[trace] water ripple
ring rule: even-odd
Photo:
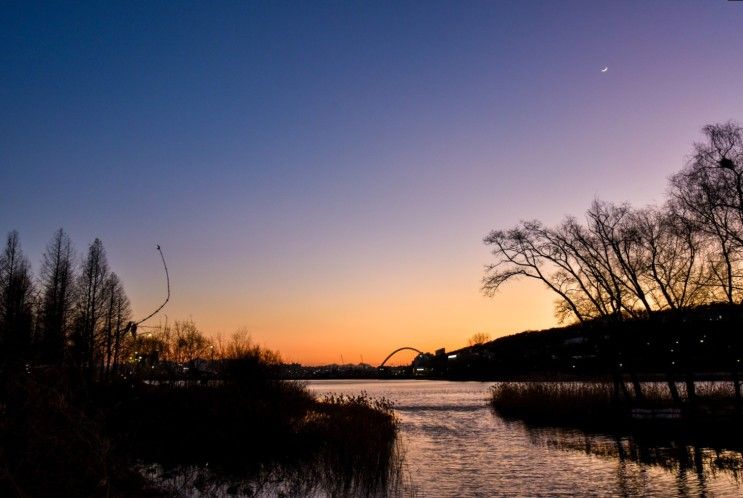
[[[391,400],[401,421],[401,432],[406,454],[406,465],[413,483],[409,495],[429,497],[539,497],[543,496],[650,497],[743,497],[743,453],[702,448],[646,447],[626,437],[590,436],[578,431],[551,429],[530,429],[521,423],[507,422],[494,415],[486,405],[490,383],[430,381],[377,381],[339,382],[325,381],[308,385],[318,392],[356,393],[363,390],[374,396],[383,396]]]

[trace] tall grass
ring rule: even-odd
[[[366,392],[356,395],[328,395],[320,399],[304,421],[304,430],[317,438],[316,442],[322,449],[320,454],[326,468],[336,474],[343,477],[339,491],[342,496],[350,496],[365,492],[376,494],[385,490],[389,491],[399,486],[402,458],[397,438],[398,422],[390,402],[383,398],[377,399],[370,397]]]
[[[193,486],[202,494],[217,496],[226,489],[242,490],[242,494],[252,495],[265,488],[294,496],[309,496],[319,489],[333,496],[389,495],[401,480],[401,457],[397,442],[398,422],[388,401],[371,399],[367,395],[315,398],[300,382],[272,381],[264,384],[234,385],[229,382],[216,386],[187,385],[183,386],[163,385],[140,390],[132,403],[118,406],[115,423],[119,428],[119,441],[136,459],[156,465],[145,466],[167,490],[176,483]]]
[[[0,496],[171,496],[180,495],[222,496],[226,494],[308,496],[394,496],[402,481],[402,457],[397,439],[398,423],[389,401],[372,399],[366,395],[316,398],[303,383],[273,379],[270,364],[252,354],[230,359],[219,383],[167,382],[156,384],[128,381],[86,384],[58,372],[46,374],[38,370],[18,374],[17,378],[1,383],[0,412]]]
[[[502,382],[491,387],[491,403],[494,410],[506,419],[520,419],[528,422],[571,425],[592,425],[604,420],[614,420],[616,412],[612,396],[613,388],[611,384],[599,383],[557,382]]]
[[[733,414],[736,403],[732,383],[712,382],[696,382],[694,404],[690,406],[688,394],[683,383],[675,383],[680,399],[673,400],[668,384],[660,382],[641,383],[641,396],[637,396],[630,384],[623,387],[630,395],[630,401],[624,397],[619,399],[615,396],[613,383],[603,382],[504,382],[495,384],[491,389],[491,406],[497,413],[507,419],[517,419],[536,424],[599,427],[613,427],[626,422],[632,408],[651,409],[679,408],[686,414],[694,415],[693,419],[709,422],[711,418]]]

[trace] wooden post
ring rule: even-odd
[[[742,406],[741,388],[738,368],[736,363],[733,368],[732,378],[733,378],[735,398],[735,410],[737,414],[740,414],[742,410],[741,408]]]
[[[621,375],[617,370],[613,376],[613,387],[614,385],[613,393],[613,397],[615,402],[617,403],[621,402],[622,398],[622,391],[621,387],[622,381]]]
[[[669,374],[667,382],[669,389],[674,405],[681,405],[681,400],[676,385],[675,380],[672,374]]]
[[[695,402],[696,395],[695,390],[695,384],[694,375],[690,368],[686,375],[686,379],[687,399],[690,406],[692,406]]]
[[[642,387],[638,377],[636,373],[632,369],[630,376],[633,387],[636,401],[644,401],[644,395],[642,391]]]

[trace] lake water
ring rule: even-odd
[[[357,393],[364,391],[375,397],[385,397],[393,402],[401,423],[401,437],[405,453],[406,495],[429,497],[454,497],[623,496],[632,497],[743,496],[743,455],[738,451],[689,446],[675,443],[641,443],[626,436],[588,435],[579,431],[528,427],[518,422],[507,422],[493,413],[487,403],[491,383],[414,380],[310,381],[309,388],[316,393]]]

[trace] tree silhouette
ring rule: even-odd
[[[683,169],[671,178],[671,198],[678,209],[699,231],[703,232],[714,246],[711,252],[709,269],[723,300],[732,303],[741,300],[741,254],[743,250],[743,127],[733,122],[704,126],[703,131],[707,141],[694,144],[694,153]]]
[[[481,345],[487,343],[491,338],[489,334],[481,332],[479,332],[472,335],[468,340],[468,345],[470,346]]]
[[[695,144],[691,158],[682,170],[670,179],[670,199],[661,207],[634,208],[628,204],[616,204],[596,199],[586,212],[584,223],[569,215],[555,227],[547,227],[537,220],[522,222],[512,229],[491,231],[484,241],[491,249],[495,262],[487,265],[482,290],[492,296],[506,281],[524,277],[539,280],[558,296],[554,312],[560,321],[605,318],[643,317],[656,310],[679,309],[721,301],[731,303],[743,302],[743,127],[731,122],[706,126],[702,129],[707,141]]]
[[[647,255],[646,277],[648,288],[657,309],[681,309],[711,301],[709,274],[705,260],[707,242],[702,235],[686,217],[673,210],[673,206],[666,206],[666,210],[650,207],[636,211],[634,215],[634,221],[640,233],[639,239]]]
[[[78,280],[77,288],[78,296],[75,313],[74,348],[74,356],[77,362],[90,378],[94,375],[97,364],[104,360],[98,349],[100,338],[100,327],[105,316],[106,294],[106,284],[109,273],[106,255],[101,241],[96,238],[89,248],[87,257],[84,262]]]
[[[115,273],[110,273],[104,284],[104,296],[102,324],[100,335],[100,356],[99,367],[101,376],[113,370],[118,370],[122,345],[126,326],[131,316],[131,307],[120,279]]]
[[[9,233],[4,250],[0,256],[0,347],[3,363],[12,364],[19,364],[28,358],[33,322],[33,285],[30,270],[30,264],[21,249],[18,232],[14,230]]]
[[[41,299],[39,306],[38,355],[41,361],[45,363],[60,363],[63,358],[65,342],[71,318],[73,302],[73,289],[75,277],[73,270],[73,250],[69,236],[60,228],[48,244],[43,256],[40,274]]]

